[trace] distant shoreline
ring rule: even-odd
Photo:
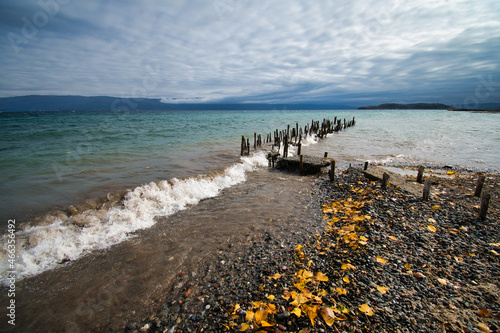
[[[459,111],[463,111],[479,113],[500,113],[500,109],[477,109],[455,108],[455,107],[439,103],[417,103],[407,104],[389,103],[386,103],[375,106],[372,105],[368,106],[359,107],[358,110],[438,110]]]

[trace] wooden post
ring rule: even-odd
[[[425,169],[424,166],[419,166],[418,169],[417,182],[419,183],[423,183],[423,179],[424,169]]]
[[[429,179],[426,179],[425,181],[423,193],[423,200],[428,202],[430,194],[431,183]]]
[[[300,174],[304,174],[304,170],[303,159],[303,155],[300,155]]]
[[[241,156],[243,156],[244,155],[246,150],[245,138],[246,137],[242,136],[241,147]]]
[[[364,166],[364,170],[367,170],[368,168],[369,162],[367,162],[369,161],[365,162]]]
[[[324,154],[324,158],[327,158],[328,156],[328,152],[325,152]]]
[[[254,151],[256,149],[257,145],[257,135],[254,131]]]
[[[250,145],[249,138],[247,138],[247,147],[246,145],[247,151],[247,155],[251,154],[250,153]]]
[[[330,182],[331,181],[332,183],[335,179],[335,165],[336,163],[334,159],[331,163],[331,167],[329,171]]]
[[[298,145],[297,154],[300,155],[301,155],[301,147],[302,145],[299,141]]]
[[[481,198],[481,202],[479,216],[482,221],[484,221],[486,220],[487,212],[491,195],[485,191],[482,196]]]
[[[486,177],[484,175],[480,175],[477,182],[477,186],[476,187],[474,196],[479,197],[481,197],[481,193],[483,188]]]
[[[382,184],[382,188],[385,189],[386,189],[390,178],[389,174],[388,174],[384,172],[383,175]]]

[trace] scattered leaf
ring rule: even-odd
[[[264,310],[260,310],[256,312],[254,318],[256,323],[260,325],[262,321],[263,321],[267,320],[268,312]]]
[[[377,287],[376,287],[378,291],[382,294],[386,294],[386,293],[388,289],[388,287],[381,286],[377,285]]]
[[[275,325],[276,324],[272,324],[264,320],[261,322],[261,326],[264,327],[271,327]]]
[[[457,261],[459,263],[463,263],[464,261],[465,260],[461,257],[454,256],[456,257],[454,257],[455,261]]]
[[[438,282],[444,286],[448,285],[447,284],[447,280],[442,278],[438,278],[438,280],[437,278]]]
[[[500,243],[489,243],[489,245],[496,247],[500,247]]]
[[[427,226],[430,231],[435,233],[437,231],[436,227],[433,226],[433,225],[429,225]]]
[[[437,221],[435,219],[431,218],[429,218],[428,221],[430,223],[437,223]]]
[[[298,307],[295,308],[289,313],[294,314],[298,317],[302,316],[301,315],[301,309]]]
[[[345,295],[347,294],[347,290],[343,288],[338,288],[340,287],[336,288],[337,293],[340,295]]]
[[[314,278],[316,281],[320,281],[324,282],[328,281],[328,277],[324,274],[321,272],[317,272],[317,273],[314,277]]]
[[[272,302],[275,298],[275,296],[273,295],[269,295],[267,298],[268,300]]]
[[[491,318],[492,314],[491,313],[488,309],[480,309],[478,314],[482,317]]]
[[[341,267],[342,270],[354,270],[357,268],[351,264],[343,264]]]
[[[482,333],[490,333],[491,331],[488,326],[483,323],[481,323],[481,322],[477,324],[478,327]]]
[[[346,275],[344,278],[343,276],[343,281],[346,283],[350,283],[350,281],[348,277]]]
[[[441,208],[440,205],[433,205],[431,208],[434,210],[439,210]]]
[[[464,226],[462,226],[458,229],[465,232],[469,231],[468,230],[468,228]]]
[[[282,275],[279,273],[278,273],[274,274],[275,275],[269,277],[269,279],[279,279]]]
[[[423,274],[419,272],[417,272],[413,274],[414,277],[423,279],[427,277]]]
[[[390,238],[390,239],[394,241],[398,241],[398,239],[394,236],[392,235],[388,237]]]
[[[332,326],[336,318],[336,317],[332,309],[330,308],[324,308],[320,310],[320,314],[325,322],[328,326]]]
[[[364,303],[366,304],[362,304],[359,308],[359,312],[360,311],[366,315],[369,316],[373,316],[374,312],[373,311],[368,304]]]
[[[242,323],[241,326],[240,330],[238,330],[242,332],[247,330],[250,329],[250,325],[247,323]]]
[[[410,265],[412,264],[408,264],[408,263],[403,266],[408,270],[410,270],[412,266]]]
[[[490,250],[489,252],[493,255],[495,256],[499,256],[499,253],[494,250]]]
[[[448,232],[455,234],[459,233],[458,232],[458,229],[451,228],[447,230],[450,231]]]
[[[247,322],[251,322],[254,318],[255,314],[252,310],[248,310],[246,314],[245,319]]]
[[[376,258],[377,262],[382,263],[380,264],[385,264],[388,262],[380,256],[377,256]]]

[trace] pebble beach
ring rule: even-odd
[[[149,315],[124,327],[125,332],[367,332],[498,332],[500,328],[500,225],[500,187],[498,175],[487,175],[484,190],[492,195],[485,221],[478,218],[480,199],[474,196],[478,174],[454,170],[441,174],[432,172],[426,177],[432,184],[430,200],[426,201],[394,185],[382,188],[381,183],[367,179],[359,168],[339,170],[333,183],[324,172],[304,193],[297,205],[302,208],[303,215],[288,216],[287,227],[280,230],[258,232],[245,242],[221,245],[216,254],[195,271],[179,272],[171,290],[154,300]],[[407,182],[415,182],[415,177],[407,175]]]

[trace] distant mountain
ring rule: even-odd
[[[438,103],[421,103],[405,104],[389,103],[385,103],[375,106],[365,106],[357,108],[360,110],[376,110],[385,109],[383,110],[402,109],[442,109],[446,110],[450,108],[450,106],[444,104]]]
[[[346,105],[334,104],[318,104],[312,103],[290,104],[237,103],[203,103],[189,104],[163,103],[160,99],[134,98],[121,98],[105,96],[88,97],[80,96],[62,96],[40,95],[0,98],[0,111],[106,111],[141,110],[274,110],[295,110],[299,109],[304,110],[355,109],[356,107]]]

